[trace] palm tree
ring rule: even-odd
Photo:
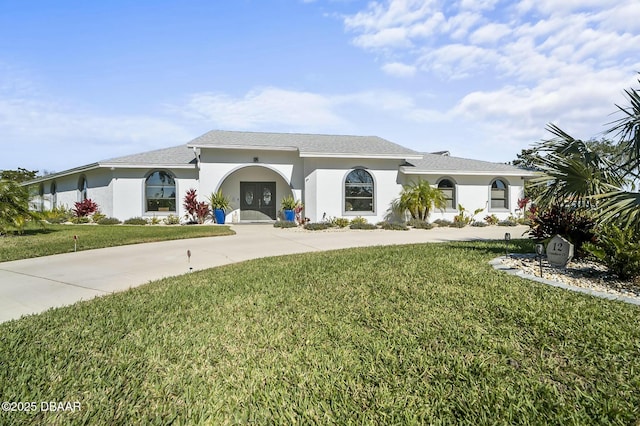
[[[434,207],[443,210],[446,206],[446,200],[442,191],[431,186],[428,181],[420,179],[417,183],[413,182],[403,186],[400,197],[393,202],[392,209],[402,215],[408,211],[413,219],[426,221]]]
[[[20,230],[28,219],[33,219],[37,216],[29,210],[29,192],[27,187],[23,186],[16,182],[9,180],[0,179],[0,234],[5,233],[7,228],[14,227]]]
[[[640,232],[640,195],[637,191],[640,183],[640,92],[634,88],[624,90],[630,103],[630,107],[623,107],[616,105],[623,117],[613,122],[613,126],[606,132],[619,138],[620,154],[616,160],[620,163],[620,170],[624,173],[626,180],[626,185],[618,189],[596,197],[602,201],[602,220],[606,222],[616,221],[622,226],[635,228]]]
[[[577,208],[590,208],[594,206],[594,196],[609,193],[616,190],[622,186],[624,181],[613,162],[590,149],[588,145],[581,140],[575,139],[555,125],[549,124],[546,129],[556,137],[538,144],[537,151],[540,155],[534,160],[536,168],[541,171],[543,175],[531,181],[531,186],[537,190],[536,204],[544,209],[553,206]]]
[[[538,150],[547,154],[538,158],[536,166],[540,168],[545,175],[533,180],[533,185],[542,190],[535,201],[542,207],[556,205],[591,209],[601,224],[614,224],[624,227],[634,227],[640,230],[640,194],[637,190],[640,179],[640,93],[635,89],[627,89],[626,93],[631,105],[627,108],[616,105],[625,116],[613,122],[613,126],[605,133],[618,139],[616,152],[621,154],[611,158],[599,155],[588,147],[585,142],[575,139],[555,125],[549,125],[548,129],[556,138],[538,144]]]

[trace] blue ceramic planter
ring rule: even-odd
[[[286,221],[293,222],[295,219],[295,214],[294,210],[284,210],[284,217]]]
[[[215,222],[218,224],[224,224],[225,222],[225,215],[226,217],[224,210],[220,209],[216,209],[214,210]]]

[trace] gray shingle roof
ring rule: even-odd
[[[414,167],[408,166],[404,167],[407,173],[411,173],[412,170],[418,172],[432,172],[442,173],[446,172],[459,174],[464,172],[479,173],[504,174],[528,176],[533,174],[531,171],[507,164],[483,161],[430,153],[422,153],[423,158],[418,160],[411,160],[409,163]]]
[[[204,148],[216,148],[284,150],[298,150],[301,157],[326,156],[349,156],[407,158],[418,158],[420,154],[412,150],[376,136],[356,136],[288,133],[242,132],[213,130],[191,141],[186,145]]]
[[[196,160],[195,155],[192,149],[183,144],[183,145],[124,156],[101,161],[98,164],[119,165],[180,165],[196,164]]]

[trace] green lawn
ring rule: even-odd
[[[0,236],[0,262],[64,253],[74,251],[74,235],[78,237],[77,242],[77,250],[85,250],[131,244],[199,237],[207,237],[234,234],[227,226],[133,226],[121,225],[113,226],[91,225],[46,225],[46,229],[33,225],[24,231],[23,235]]]
[[[640,416],[640,309],[636,306],[589,297],[513,277],[493,270],[487,262],[504,251],[501,241],[363,248],[256,260],[154,282],[135,289],[0,325],[0,394],[4,401],[80,401],[82,409],[74,413],[0,413],[0,424],[108,424],[421,424],[638,424]],[[530,241],[511,241],[518,250],[532,251]]]

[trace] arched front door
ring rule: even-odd
[[[277,201],[276,194],[276,182],[244,182],[240,181],[240,207],[242,220],[276,220],[276,205]]]

